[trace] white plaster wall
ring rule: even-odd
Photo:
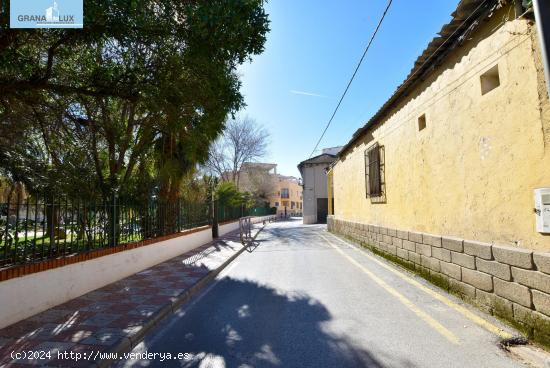
[[[222,236],[228,233],[239,229],[239,221],[233,221],[235,222],[228,223],[221,225],[219,225],[218,232],[219,236]]]
[[[317,222],[317,198],[328,198],[327,177],[326,178],[325,168],[328,164],[321,164],[313,166],[307,166],[303,168],[303,179],[304,183],[303,200],[303,224],[312,224]]]
[[[196,248],[211,241],[212,237],[211,227],[198,232],[134,249],[113,254],[82,262],[7,280],[0,283],[0,328],[5,327],[62,303],[136,273]],[[220,233],[228,232],[230,228],[238,228],[238,222],[220,226]]]

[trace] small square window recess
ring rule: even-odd
[[[483,96],[487,93],[500,86],[500,81],[498,65],[496,65],[484,73],[480,76],[481,90]]]
[[[426,128],[426,115],[424,114],[418,118],[418,131],[420,131]]]

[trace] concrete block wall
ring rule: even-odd
[[[368,224],[347,221],[328,216],[328,231],[340,234],[369,248],[404,266],[417,272],[430,281],[488,312],[502,319],[507,320],[534,339],[546,345],[550,345],[550,253],[539,252],[497,244],[491,244],[445,236],[389,228]]]

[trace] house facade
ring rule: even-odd
[[[334,162],[337,154],[342,147],[335,147],[331,148],[323,149],[321,154],[301,162],[298,167],[302,177],[304,210],[303,208],[303,224],[326,223],[329,207],[327,181],[326,171],[330,164]]]
[[[276,207],[278,217],[293,216],[302,216],[302,187],[299,179],[291,176],[282,175],[277,173],[277,164],[269,163],[244,163],[241,168],[238,175],[238,187],[240,191],[255,193],[265,199],[269,203],[269,207]]]
[[[277,208],[277,217],[302,216],[303,206],[303,192],[300,180],[298,178],[291,176],[278,175],[276,178],[276,190],[270,197],[270,206]]]
[[[406,80],[372,118],[356,132],[338,156],[329,173],[329,191],[334,199],[334,209],[330,209],[329,230],[347,235],[445,284],[450,289],[505,318],[522,324],[543,339],[550,340],[550,235],[541,228],[543,204],[550,201],[550,196],[541,196],[539,188],[550,188],[550,108],[536,27],[530,13],[514,2],[462,0],[453,14],[453,20],[445,26],[420,57]]]

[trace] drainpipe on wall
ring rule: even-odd
[[[543,63],[548,95],[550,98],[550,54],[549,56],[550,48],[550,0],[533,0],[533,7],[538,31]]]

